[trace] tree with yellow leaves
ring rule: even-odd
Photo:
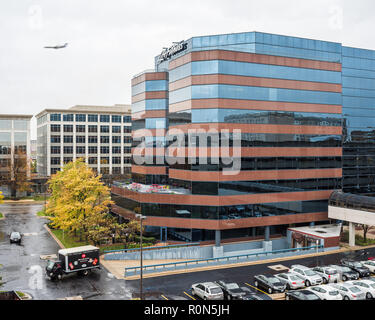
[[[110,234],[114,220],[109,217],[109,206],[113,203],[110,199],[110,189],[100,181],[101,176],[95,174],[93,170],[86,165],[82,158],[65,165],[62,170],[53,175],[48,182],[51,194],[46,212],[52,216],[52,226],[70,233],[79,234],[81,238],[90,239],[96,242],[102,237]]]
[[[0,193],[0,204],[4,203],[3,202],[4,197],[1,190]]]

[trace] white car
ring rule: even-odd
[[[308,287],[312,285],[319,285],[323,283],[323,278],[318,274],[314,271],[307,267],[300,265],[293,265],[289,271],[297,274],[301,277],[302,277],[305,282],[305,286]]]
[[[334,284],[330,284],[330,286],[337,289],[342,296],[344,301],[345,300],[363,300],[367,299],[365,293],[356,286],[349,284],[345,282],[345,283]]]
[[[303,278],[297,274],[295,273],[287,272],[289,273],[283,273],[277,274],[274,276],[280,280],[280,282],[281,282],[285,284],[287,290],[296,289],[300,289],[305,287],[305,282]]]
[[[312,270],[319,274],[323,278],[323,282],[324,284],[331,283],[335,283],[339,282],[340,278],[340,276],[337,270],[333,268],[329,267],[316,267],[312,269]]]
[[[361,280],[356,281],[352,281],[346,282],[356,286],[362,291],[365,293],[366,297],[366,299],[374,299],[375,297],[375,282],[363,279]]]
[[[365,260],[367,261],[361,261],[360,263],[364,266],[368,268],[371,272],[371,273],[375,273],[375,261]]]
[[[331,285],[319,285],[321,286],[317,286],[306,289],[311,291],[317,295],[323,300],[343,300],[343,298],[339,291],[335,288],[330,286]]]
[[[205,300],[224,300],[224,295],[222,289],[216,284],[212,282],[204,282],[206,283],[201,283],[193,284],[192,287],[192,294],[197,296]]]

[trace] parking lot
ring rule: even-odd
[[[254,283],[254,275],[262,275],[271,276],[285,272],[287,272],[292,265],[299,264],[311,268],[318,266],[326,266],[332,264],[340,264],[340,259],[352,259],[357,261],[366,260],[368,257],[375,256],[375,247],[364,251],[364,250],[332,254],[316,257],[303,258],[299,259],[297,258],[279,262],[260,264],[250,266],[189,273],[152,278],[143,279],[143,292],[145,300],[201,300],[201,298],[193,294],[191,288],[192,284],[218,281],[222,280],[227,283],[236,282],[240,288],[245,290],[249,294],[257,294],[261,299],[285,300],[285,293],[294,290],[287,290],[283,293],[270,294],[261,288],[257,288]],[[127,280],[126,285],[132,293],[133,300],[139,298],[139,280]],[[374,279],[374,273],[370,276]]]

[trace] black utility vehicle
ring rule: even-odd
[[[246,294],[238,285],[237,283],[226,283],[223,281],[216,281],[215,283],[221,288],[224,294],[224,299],[227,300],[243,300],[243,298]]]
[[[364,266],[359,262],[352,260],[342,259],[341,262],[341,264],[349,268],[358,273],[361,278],[365,277],[369,277],[371,275],[371,271],[366,267]]]

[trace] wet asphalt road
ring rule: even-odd
[[[3,279],[3,284],[0,289],[4,291],[11,290],[18,290],[29,293],[34,299],[41,300],[49,300],[80,295],[84,298],[91,300],[95,299],[108,300],[126,300],[131,299],[131,294],[124,280],[117,280],[104,268],[94,271],[84,278],[78,278],[75,274],[67,276],[61,281],[53,282],[45,277],[45,267],[46,261],[40,259],[40,255],[56,254],[59,249],[59,247],[44,227],[47,220],[39,217],[35,214],[42,209],[43,205],[3,204],[0,207],[0,212],[5,213],[6,218],[0,221],[0,266],[0,274]],[[9,233],[13,231],[18,231],[24,234],[21,245],[14,244],[10,244],[9,239]]]

